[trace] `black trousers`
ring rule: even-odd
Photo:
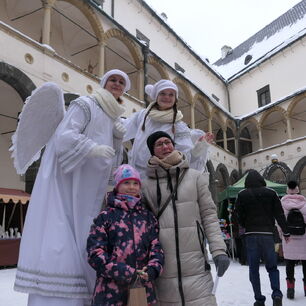
[[[286,259],[286,273],[287,279],[292,280],[294,279],[294,271],[295,265],[300,261],[296,260],[292,260]],[[303,274],[304,279],[306,282],[306,260],[302,260]]]

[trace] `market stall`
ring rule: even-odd
[[[0,266],[7,266],[16,265],[18,260],[19,247],[24,223],[24,220],[29,200],[30,200],[30,195],[23,191],[14,189],[0,188]]]

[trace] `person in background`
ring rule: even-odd
[[[188,160],[184,154],[174,149],[174,141],[169,134],[163,131],[157,131],[148,137],[147,144],[151,157],[147,164],[147,179],[143,181],[143,193],[149,207],[158,218],[160,226],[160,240],[165,253],[164,273],[157,279],[156,286],[158,302],[160,306],[173,305],[180,305],[209,306],[217,305],[215,297],[212,293],[213,282],[204,241],[206,239],[216,267],[218,276],[223,276],[228,267],[230,262],[226,252],[226,247],[222,237],[215,206],[208,188],[209,182],[209,174],[189,168]]]
[[[115,69],[106,73],[101,80],[101,87],[92,96],[82,96],[72,101],[66,113],[46,147],[37,176],[28,209],[21,243],[14,290],[29,293],[28,306],[82,306],[88,303],[94,289],[95,277],[94,270],[87,264],[86,243],[88,231],[93,219],[101,209],[101,204],[106,192],[112,168],[120,150],[123,136],[125,130],[119,121],[120,116],[125,112],[121,97],[130,87],[130,81],[127,75],[121,70]]]
[[[145,90],[153,101],[147,108],[133,114],[130,118],[126,119],[123,123],[127,130],[123,140],[125,142],[134,139],[132,148],[128,153],[129,163],[139,171],[142,178],[145,178],[146,167],[150,154],[148,148],[144,145],[149,135],[156,131],[160,130],[166,132],[172,137],[176,144],[176,148],[186,155],[189,162],[191,161],[194,167],[203,167],[202,163],[197,163],[198,158],[205,161],[207,160],[207,149],[213,138],[212,133],[201,133],[194,142],[191,136],[191,131],[187,125],[183,120],[183,116],[181,111],[177,109],[178,97],[178,89],[175,83],[169,80],[162,79],[153,85],[146,85]]]
[[[87,242],[88,262],[96,271],[97,276],[95,290],[92,303],[93,306],[112,305],[127,305],[129,287],[140,278],[142,284],[146,289],[147,297],[147,301],[149,305],[156,303],[153,281],[158,277],[161,272],[164,261],[164,255],[158,237],[158,223],[152,212],[144,208],[141,200],[140,191],[140,174],[132,167],[123,163],[116,171],[114,175],[115,186],[114,191],[109,193],[107,199],[107,206],[98,216],[94,221]]]
[[[283,254],[285,259],[286,265],[287,296],[288,299],[294,299],[295,293],[295,279],[294,274],[295,266],[300,259],[302,263],[303,275],[303,282],[305,297],[306,295],[306,233],[303,235],[291,235],[290,240],[287,244],[284,237],[280,234],[283,241]],[[287,195],[281,198],[281,202],[286,218],[291,209],[298,209],[302,214],[304,219],[304,223],[306,223],[306,199],[303,195],[299,194],[299,189],[298,185],[296,181],[289,181],[287,184]]]
[[[278,306],[282,305],[282,294],[280,287],[279,272],[277,268],[277,259],[274,247],[273,231],[275,227],[275,218],[287,240],[290,235],[287,228],[285,216],[278,196],[274,190],[266,187],[266,183],[263,177],[255,170],[250,170],[245,181],[245,189],[239,192],[236,202],[236,209],[239,223],[245,230],[245,236],[247,259],[249,266],[249,276],[253,289],[255,300],[254,306],[258,306],[265,305],[266,298],[261,291],[259,269],[260,260],[262,256],[269,276],[272,292],[273,306]]]

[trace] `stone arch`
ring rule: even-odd
[[[241,122],[240,129],[242,129],[248,125],[249,124],[254,124],[258,130],[259,123],[258,120],[257,121],[254,117],[250,117],[252,118],[249,118]]]
[[[148,64],[149,64],[155,67],[156,69],[159,73],[163,80],[164,79],[169,79],[169,75],[162,65],[160,63],[155,57],[151,56],[149,56],[148,59]]]
[[[236,126],[235,121],[229,118],[227,118],[225,124],[227,128],[226,129],[226,134],[227,150],[232,153],[235,154],[237,153],[237,130]]]
[[[179,88],[178,93],[178,99],[177,106],[179,110],[183,113],[184,119],[183,119],[186,124],[190,127],[192,127],[192,119],[193,121],[192,114],[191,105],[192,101],[192,97],[191,92],[188,85],[186,81],[183,80],[178,77],[175,77],[173,81],[178,87]]]
[[[291,175],[290,179],[294,179],[294,180],[298,181],[300,180],[300,176],[303,169],[306,165],[306,156],[303,157],[298,161],[294,167],[293,171],[292,172],[292,177]]]
[[[206,132],[209,131],[210,117],[210,110],[207,104],[208,104],[204,97],[200,94],[198,93],[194,95],[192,102],[192,107],[194,107],[194,120],[195,128],[200,129]]]
[[[191,105],[192,101],[192,96],[189,86],[187,82],[178,77],[177,77],[173,79],[173,82],[177,85],[181,87],[184,93],[189,104]]]
[[[285,177],[284,181],[277,181],[277,183],[281,183],[284,184],[292,176],[292,172],[290,168],[285,163],[281,162],[271,163],[268,167],[267,166],[263,174],[263,177],[266,179],[274,181],[276,181],[272,179],[272,174],[277,170],[281,170]]]
[[[217,167],[215,173],[216,171],[216,175],[218,179],[218,171],[221,174],[224,185],[224,190],[229,184],[229,173],[226,167],[223,163],[220,163]],[[217,190],[220,191],[224,191],[222,190]]]
[[[107,40],[111,38],[116,38],[122,42],[128,49],[134,61],[135,65],[137,69],[142,69],[143,65],[142,56],[135,43],[130,39],[129,39],[125,33],[118,29],[109,29],[108,31],[104,33],[103,37],[103,41],[107,44]]]
[[[301,95],[296,97],[295,97],[289,105],[287,109],[287,112],[290,117],[291,115],[293,110],[296,106],[299,103],[304,99],[306,98],[306,92]]]
[[[67,2],[76,7],[82,12],[87,19],[91,26],[97,38],[100,43],[103,39],[103,31],[104,33],[103,27],[100,20],[96,14],[93,8],[86,3],[85,1],[73,0],[56,0],[56,2]]]
[[[238,180],[239,178],[239,174],[237,170],[235,169],[233,170],[232,171],[230,175],[229,180],[230,185],[231,185],[235,184]]]
[[[269,110],[265,112],[264,113],[261,117],[259,121],[259,126],[262,126],[264,122],[267,118],[268,117],[273,113],[276,112],[280,112],[285,118],[286,116],[286,110],[279,106],[275,106]]]
[[[261,135],[262,143],[262,148],[270,147],[277,144],[285,142],[288,138],[287,123],[287,119],[286,112],[282,107],[276,106],[270,110],[266,111],[261,118],[259,122],[260,131]]]
[[[226,120],[223,118],[222,113],[218,108],[214,107],[213,107],[211,111],[210,116],[212,119],[215,118],[219,120],[219,125],[220,125],[222,129],[225,129],[226,127],[226,123],[225,125]]]
[[[32,92],[36,87],[32,80],[23,72],[17,68],[4,62],[0,62],[0,80],[6,83],[14,90],[17,92],[21,99],[20,103],[25,102],[26,98],[31,95]],[[31,165],[25,174],[25,189],[27,192],[32,190],[33,184],[35,179],[32,175],[36,168],[36,171],[40,162],[38,160],[35,164]],[[6,170],[12,173],[16,171],[13,168],[13,163],[11,163],[9,168]],[[22,110],[22,106],[18,105],[16,109],[16,118],[18,112]],[[17,124],[14,122],[14,130]],[[7,103],[14,102],[12,101],[8,101]],[[36,177],[37,170],[35,173]]]
[[[258,121],[254,118],[247,118],[249,119],[243,121],[240,126],[239,131],[239,139],[238,137],[239,145],[239,149],[240,155],[244,155],[258,150],[260,146],[259,141],[259,125]],[[243,135],[244,133],[248,133],[250,137],[250,141],[249,142],[248,138],[244,138]],[[248,129],[245,132],[244,129]]]
[[[216,177],[216,173],[214,169],[213,163],[209,160],[208,160],[206,164],[208,172],[209,172],[209,189],[211,193],[213,199],[215,203],[218,203],[217,192],[216,186],[216,182],[217,178]]]
[[[6,82],[7,83],[16,90],[16,91],[20,96],[23,101],[27,100],[26,99],[36,87],[32,80],[24,73],[22,71],[15,67],[3,62],[0,62],[0,79]]]
[[[198,101],[200,102],[203,107],[207,112],[208,115],[210,115],[210,110],[208,104],[208,102],[203,95],[199,94],[201,93],[197,93],[193,96],[192,103],[195,107],[196,106]]]
[[[233,132],[236,137],[237,133],[237,130],[235,121],[233,119],[227,118],[225,122],[225,126],[230,127],[228,128],[232,129]]]
[[[223,134],[226,129],[224,118],[222,117],[221,112],[217,111],[219,110],[215,108],[213,108],[211,114],[211,128],[212,128],[211,132],[214,134],[215,140],[216,145],[224,149],[225,145],[224,140],[224,134]]]
[[[306,93],[303,94],[295,98],[290,104],[287,110],[287,120],[289,121],[290,125],[291,132],[289,136],[293,139],[302,137],[305,135],[304,130],[305,132],[306,112]]]

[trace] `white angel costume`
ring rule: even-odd
[[[124,136],[123,141],[124,142],[134,139],[132,147],[128,154],[129,164],[137,169],[140,173],[142,179],[146,177],[147,162],[151,156],[146,142],[148,137],[153,133],[157,131],[163,131],[169,134],[175,142],[175,148],[185,154],[189,162],[191,162],[191,166],[200,166],[197,162],[198,157],[206,160],[207,156],[202,156],[207,153],[206,147],[210,146],[206,141],[202,143],[204,147],[195,151],[196,147],[191,138],[191,129],[189,129],[186,123],[182,121],[183,116],[180,110],[177,112],[175,124],[174,125],[175,129],[174,134],[172,130],[173,109],[165,110],[157,110],[151,106],[156,102],[153,102],[145,109],[135,113],[131,117],[126,119],[123,123],[127,131]],[[146,119],[144,132],[142,129],[144,118],[148,111],[150,111]],[[197,151],[197,157],[193,153]],[[194,169],[201,170],[196,168]]]
[[[83,96],[73,101],[47,145],[43,156],[30,201],[21,242],[19,259],[14,289],[18,291],[40,296],[46,296],[46,302],[49,297],[62,298],[63,302],[55,305],[83,305],[92,294],[95,281],[95,271],[87,264],[86,243],[92,221],[99,213],[113,165],[116,161],[116,156],[112,159],[91,156],[90,152],[95,146],[103,144],[114,147],[116,142],[113,136],[113,128],[115,122],[125,110],[107,90],[101,88],[95,96]],[[18,151],[16,146],[14,154],[15,162]],[[16,138],[14,146],[18,144]]]
[[[211,146],[205,141],[199,141],[198,139],[206,134],[205,133],[205,132],[199,129],[192,129],[190,130],[191,134],[191,138],[194,145],[193,153],[191,157],[190,164],[190,168],[192,168],[198,170],[203,173],[208,171],[207,168],[206,164],[209,158]]]

